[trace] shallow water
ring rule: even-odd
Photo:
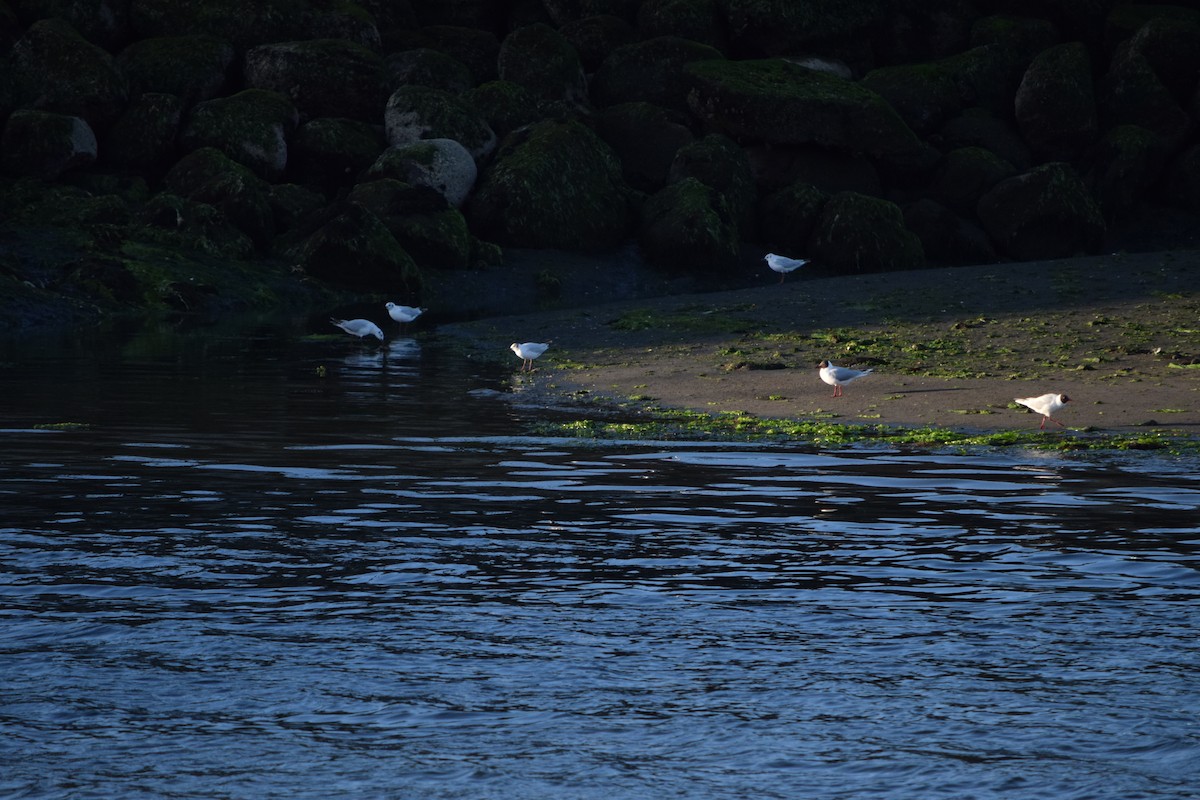
[[[1013,450],[959,454],[778,445],[592,442],[527,436],[535,412],[504,400],[505,373],[432,340],[396,339],[381,349],[343,340],[306,340],[263,328],[9,343],[0,380],[0,725],[0,796],[86,798],[646,798],[1190,798],[1200,785],[1197,601],[1200,595],[1200,471],[1194,459],[1052,456]]]

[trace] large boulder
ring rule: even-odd
[[[302,120],[324,117],[340,117],[369,122],[378,121],[379,112],[386,100],[384,77],[384,62],[377,53],[362,45],[343,40],[321,39],[267,44],[250,49],[245,56],[245,82],[248,87],[272,91],[288,97],[295,106]]]
[[[35,21],[14,45],[9,56],[10,78],[13,90],[13,105],[83,118],[93,130],[102,134],[120,115],[128,99],[127,83],[114,58],[103,49],[90,43],[61,18]]]
[[[848,48],[850,53],[859,53],[869,48],[870,31],[881,26],[885,21],[888,4],[882,0],[814,0],[802,3],[765,3],[760,0],[727,0],[723,3],[730,36],[730,47],[735,51],[760,56],[796,55],[816,50],[836,57],[836,48]]]
[[[127,41],[130,35],[128,15],[129,0],[17,0],[13,0],[10,5],[14,6],[18,14],[27,24],[36,20],[60,17],[87,40],[111,52]]]
[[[176,95],[163,93],[144,93],[134,100],[105,136],[101,154],[103,163],[122,169],[158,177],[175,159],[177,153],[175,145],[183,114],[183,104]]]
[[[1132,53],[1138,54],[1144,58],[1159,81],[1181,105],[1186,105],[1192,98],[1197,86],[1197,77],[1200,73],[1200,14],[1193,11],[1191,15],[1178,17],[1158,16],[1147,20],[1125,46]]]
[[[1163,174],[1167,153],[1163,142],[1159,136],[1139,126],[1131,125],[1119,125],[1106,132],[1081,160],[1080,170],[1085,183],[1099,204],[1105,219],[1110,224],[1123,221],[1135,215]]]
[[[821,264],[843,273],[858,273],[921,268],[926,262],[919,238],[905,226],[901,209],[892,202],[851,192],[841,192],[831,197],[824,205],[811,237],[808,249],[809,254]]]
[[[480,114],[488,125],[498,137],[502,137],[516,129],[541,119],[536,100],[530,91],[522,85],[506,81],[495,80],[483,84],[466,93],[465,97]]]
[[[520,84],[528,88],[543,109],[569,109],[585,107],[588,101],[587,89],[583,69],[577,53],[567,40],[556,29],[544,24],[534,24],[515,29],[501,43],[497,64],[500,79]]]
[[[988,236],[982,229],[931,199],[922,199],[903,207],[904,225],[918,237],[927,260],[931,265],[948,266],[959,266],[992,263],[997,260],[997,254]]]
[[[421,279],[419,268],[379,218],[360,205],[348,202],[292,251],[292,255],[298,265],[313,277],[355,289],[412,296],[419,290]]]
[[[270,200],[270,185],[246,167],[214,148],[200,148],[181,159],[166,174],[163,181],[164,188],[167,192],[192,201],[204,203],[218,209],[226,220],[248,236],[259,249],[266,250],[275,234],[274,215]]]
[[[1193,121],[1158,77],[1151,63],[1146,56],[1126,43],[1118,49],[1108,71],[1098,84],[1097,95],[1103,123],[1108,127],[1124,124],[1138,125],[1159,135],[1170,150],[1174,150],[1184,145],[1194,128]]]
[[[342,118],[320,118],[311,120],[301,125],[290,140],[287,173],[290,179],[332,195],[342,187],[353,183],[361,172],[369,168],[388,146],[381,127],[357,120]]]
[[[486,159],[496,149],[497,137],[477,109],[455,94],[423,86],[405,86],[396,90],[387,101],[384,116],[385,133],[391,146],[405,146],[427,139],[451,139],[460,143],[477,160]]]
[[[709,61],[722,58],[722,53],[711,46],[675,37],[665,36],[617,48],[602,63],[591,80],[591,98],[596,105],[602,106],[641,101],[686,113],[689,112],[687,97],[690,81],[685,72],[685,65],[699,61]]]
[[[465,213],[475,234],[502,245],[557,248],[573,250],[613,246],[625,242],[632,232],[633,216],[628,201],[630,190],[622,178],[620,161],[598,136],[576,121],[543,121],[510,135],[483,174]]]
[[[777,59],[752,61],[709,61],[689,63],[685,68],[694,85],[687,98],[693,113],[712,129],[742,141],[789,145],[813,143],[832,148],[862,152],[902,164],[919,162],[928,156],[922,143],[885,100],[864,86]]]
[[[745,148],[760,196],[764,196],[799,182],[811,184],[828,194],[849,191],[876,196],[883,196],[883,188],[879,172],[873,163],[861,154],[811,145],[780,146],[760,145]]]
[[[470,266],[474,242],[465,219],[459,210],[450,206],[440,194],[425,187],[417,187],[391,179],[384,179],[356,185],[347,197],[348,201],[368,209],[380,219],[404,249],[420,267],[459,268]]]
[[[739,237],[738,224],[721,193],[693,178],[686,178],[663,189],[648,199],[642,209],[638,240],[645,256],[651,263],[679,272],[692,273],[715,273],[732,270],[737,266]]]
[[[1020,171],[1032,166],[1033,157],[1029,147],[1023,140],[1011,120],[980,107],[973,107],[965,110],[962,114],[947,122],[938,135],[942,148],[947,152],[960,148],[974,147],[985,148]]]
[[[298,114],[289,99],[277,93],[259,89],[248,89],[231,96],[207,101],[195,105],[184,124],[180,136],[180,146],[185,152],[212,146],[267,180],[276,180],[282,176],[287,163],[289,138],[298,124]]]
[[[957,213],[969,217],[973,217],[980,198],[996,184],[1016,174],[1017,170],[1014,166],[986,148],[970,146],[954,149],[945,155],[935,172],[929,187],[929,193],[932,198]]]
[[[676,113],[642,102],[635,102],[608,107],[597,115],[597,131],[620,159],[625,179],[634,189],[652,193],[664,185],[677,151],[695,138],[687,125],[687,119]]]
[[[1081,178],[1068,164],[1054,161],[1000,182],[981,198],[977,210],[979,219],[1001,253],[1018,261],[1068,257],[1081,253],[1093,253],[1100,246],[1106,226],[1100,210]]]
[[[758,221],[762,240],[774,251],[797,257],[807,253],[811,237],[821,216],[821,212],[830,195],[810,183],[799,181],[763,197],[759,204]]]
[[[470,153],[457,141],[450,139],[427,139],[411,144],[387,148],[363,174],[364,181],[388,178],[435,190],[451,207],[460,208],[465,203],[478,177],[476,164]]]
[[[1015,118],[1021,132],[1037,157],[1043,160],[1072,160],[1095,141],[1099,132],[1090,58],[1082,42],[1070,42],[1052,47],[1039,54],[1030,64],[1015,96]]]
[[[53,181],[67,171],[90,164],[96,160],[98,149],[95,134],[84,119],[74,116],[28,109],[15,111],[8,119],[0,137],[0,167],[8,174]]]
[[[729,211],[736,221],[741,239],[756,239],[756,221],[755,208],[758,197],[755,180],[747,154],[736,142],[720,134],[710,134],[692,142],[687,143],[678,149],[672,162],[667,180],[673,184],[691,177],[714,189],[722,196]]]
[[[626,21],[613,15],[599,14],[563,24],[558,30],[575,50],[586,73],[594,73],[608,56],[617,48],[636,42],[638,38],[632,25]]]
[[[716,0],[647,0],[639,6],[637,14],[637,28],[641,39],[648,39],[663,36],[672,36],[705,44],[723,51],[728,47],[728,36],[720,3]]]
[[[500,44],[492,29],[483,29],[450,25],[428,25],[419,29],[413,26],[403,31],[396,31],[385,44],[385,52],[396,53],[416,49],[426,49],[447,55],[468,68],[471,73],[473,85],[495,80],[498,76],[497,62]],[[393,90],[399,86],[392,85]]]
[[[411,85],[425,86],[453,93],[460,93],[470,90],[476,83],[470,69],[464,64],[448,54],[429,48],[414,48],[389,55],[384,60],[384,74],[389,93],[402,86]]]
[[[229,40],[242,51],[259,44],[310,38],[344,39],[371,47],[378,47],[380,40],[373,18],[356,3],[330,3],[319,0],[258,0],[248,3],[243,0],[208,0],[182,3],[177,0],[129,0],[130,25],[137,39],[164,36],[207,35]]]
[[[145,39],[131,43],[117,56],[117,62],[128,78],[131,97],[147,93],[175,94],[188,109],[195,103],[224,95],[232,85],[234,66],[237,55],[235,48],[229,41],[212,36],[191,35]]]

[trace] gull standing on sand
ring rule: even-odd
[[[549,343],[524,342],[526,343],[512,343],[509,348],[519,357],[523,359],[522,371],[532,371],[533,367],[532,362],[543,354],[549,347]]]
[[[340,320],[331,317],[330,322],[344,331],[361,338],[368,336],[373,336],[383,342],[384,335],[381,329],[374,323],[365,319]]]
[[[764,257],[770,269],[780,274],[780,283],[782,283],[787,274],[810,262],[808,259],[794,259],[773,253],[769,253]]]
[[[1066,395],[1057,393],[1048,393],[1040,396],[1023,398],[1015,398],[1015,402],[1028,408],[1042,416],[1039,429],[1044,430],[1045,421],[1049,420],[1065,428],[1063,423],[1053,418],[1053,414],[1061,410],[1071,399]]]
[[[822,381],[834,387],[833,397],[843,397],[843,386],[872,373],[874,369],[858,370],[836,366],[826,359],[819,363],[819,374]]]
[[[403,326],[416,320],[416,319],[428,309],[399,305],[393,302],[387,302],[385,306],[391,318]]]

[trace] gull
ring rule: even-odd
[[[367,336],[373,336],[381,341],[385,338],[382,330],[374,323],[368,320],[364,319],[340,320],[332,317],[329,322],[350,334],[363,338]]]
[[[769,253],[764,257],[768,265],[773,271],[780,273],[780,282],[783,283],[786,274],[810,262],[808,259],[794,259],[771,253]]]
[[[543,354],[549,347],[549,343],[524,342],[526,343],[512,343],[509,348],[519,357],[523,359],[522,371],[532,371],[532,362]]]
[[[403,326],[414,321],[428,309],[399,305],[393,302],[387,302],[385,306],[391,318]]]
[[[843,395],[842,387],[846,384],[872,373],[874,369],[858,370],[836,366],[827,360],[822,360],[819,365],[820,369],[819,374],[822,381],[834,387],[833,397],[839,397]]]
[[[1043,416],[1038,429],[1043,430],[1047,419],[1065,428],[1063,423],[1053,418],[1053,414],[1061,410],[1070,400],[1066,394],[1048,393],[1035,397],[1015,398],[1015,402],[1028,408]]]

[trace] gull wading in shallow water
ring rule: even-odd
[[[819,374],[822,381],[834,387],[833,397],[841,397],[843,393],[843,386],[867,375],[872,373],[874,369],[858,370],[836,366],[826,359],[819,363]]]
[[[780,282],[782,283],[787,274],[810,262],[808,259],[794,259],[772,253],[768,253],[764,258],[771,270],[780,273]]]
[[[369,336],[373,336],[381,341],[385,338],[381,329],[374,323],[365,319],[339,320],[331,317],[330,322],[344,331],[355,336],[362,338]]]
[[[523,359],[522,371],[532,371],[532,362],[543,354],[549,347],[549,343],[524,342],[526,343],[512,343],[509,348],[519,357]]]
[[[388,302],[385,306],[390,317],[403,326],[416,320],[427,309],[400,305],[393,302]]]
[[[1070,400],[1066,394],[1048,393],[1040,396],[1023,398],[1015,398],[1015,402],[1028,408],[1042,416],[1039,429],[1044,430],[1045,421],[1049,420],[1065,428],[1063,423],[1053,418],[1053,414],[1061,410]]]

